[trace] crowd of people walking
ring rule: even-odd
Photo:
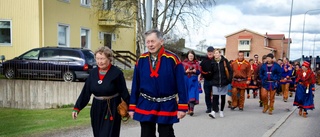
[[[94,95],[91,111],[91,123],[94,135],[98,137],[102,136],[115,137],[120,136],[121,119],[124,117],[118,113],[119,104],[125,103],[128,107],[128,116],[140,123],[141,131],[141,137],[155,137],[157,130],[160,137],[175,137],[173,124],[177,123],[187,115],[193,116],[195,107],[199,102],[199,93],[201,88],[199,82],[203,80],[203,87],[205,96],[206,112],[210,118],[215,118],[218,112],[220,117],[225,117],[224,112],[227,96],[232,97],[228,99],[228,107],[234,110],[245,111],[245,98],[250,99],[250,91],[252,90],[253,99],[259,96],[262,113],[267,113],[272,115],[275,103],[275,95],[282,95],[284,103],[288,101],[288,97],[292,96],[291,92],[296,92],[293,104],[299,108],[299,115],[307,118],[308,110],[314,109],[313,96],[315,81],[315,75],[310,68],[310,63],[306,61],[301,65],[299,63],[291,64],[287,58],[276,60],[272,53],[262,56],[262,62],[259,61],[259,56],[254,54],[254,59],[245,60],[244,52],[239,51],[236,59],[230,61],[222,55],[220,49],[215,49],[211,46],[207,48],[207,57],[199,61],[196,57],[195,51],[190,50],[187,54],[185,60],[181,61],[177,55],[165,49],[162,33],[157,30],[153,29],[145,33],[146,45],[148,51],[140,56],[136,63],[132,81],[131,94],[129,94],[122,71],[111,64],[113,59],[112,50],[106,47],[100,47],[95,53],[95,57],[98,67],[92,70],[75,104],[72,114],[72,118],[76,119],[81,110],[88,104],[91,95]]]

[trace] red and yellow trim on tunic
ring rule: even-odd
[[[188,109],[188,104],[178,104],[178,111],[187,111]]]
[[[139,113],[145,115],[150,115],[165,116],[177,116],[177,111],[170,112],[166,111],[162,111],[150,110],[145,110],[137,108],[135,109],[135,113]]]
[[[236,81],[232,81],[232,86],[236,88],[243,88],[243,89],[247,88],[248,84],[247,85],[246,81],[242,81],[240,82]]]
[[[129,111],[134,111],[136,109],[136,105],[132,104],[129,104]]]
[[[77,111],[79,114],[80,111],[81,110],[77,108],[73,108],[73,111]]]
[[[181,63],[180,59],[175,55],[174,54],[167,51],[165,51],[163,55],[164,56],[167,58],[172,58],[174,61],[176,65]]]

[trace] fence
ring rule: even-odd
[[[73,82],[47,81],[25,80],[12,80],[0,79],[0,107],[16,108],[27,109],[36,109],[55,108],[59,106],[70,104],[74,104],[82,89],[84,83],[80,82]]]

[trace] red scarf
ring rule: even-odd
[[[200,68],[199,62],[197,60],[189,61],[189,59],[185,59],[182,63],[186,71],[188,68],[190,69],[194,68],[193,69],[201,71]],[[193,73],[189,73],[187,74],[189,78],[191,75],[191,74],[195,74]]]

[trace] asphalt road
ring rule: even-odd
[[[276,96],[273,116],[266,113],[262,113],[262,109],[258,103],[258,98],[255,99],[251,98],[245,100],[245,105],[243,113],[237,109],[233,111],[226,107],[224,111],[225,117],[221,118],[217,114],[215,119],[210,118],[205,112],[206,108],[204,101],[204,94],[200,94],[200,104],[195,107],[195,114],[192,116],[187,116],[178,123],[174,125],[175,135],[178,137],[208,137],[212,136],[227,137],[235,136],[240,137],[309,137],[320,137],[320,116],[319,118],[320,110],[316,108],[320,105],[320,87],[317,86],[315,96],[315,110],[309,112],[308,118],[304,118],[298,115],[297,108],[292,106],[294,97],[289,98],[288,102],[282,102],[282,96]],[[59,137],[92,137],[92,131],[90,126],[83,128],[70,130],[60,131],[50,134],[44,136]],[[135,121],[131,121],[128,123],[122,124],[121,137],[140,137],[140,130],[139,123]],[[129,89],[132,85],[128,86]]]

